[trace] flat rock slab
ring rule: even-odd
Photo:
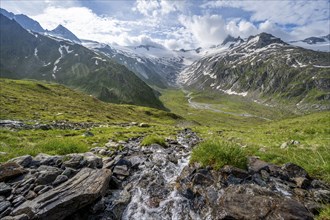
[[[23,174],[27,172],[21,167],[21,166],[14,162],[9,162],[1,164],[0,165],[0,182],[9,180],[15,177]]]
[[[73,178],[53,189],[39,196],[33,200],[25,202],[13,211],[13,215],[26,214],[32,219],[36,219],[59,220],[63,219],[76,211],[93,202],[105,193],[108,187],[111,175],[111,171],[106,169],[97,170],[97,169],[84,168],[79,172]]]

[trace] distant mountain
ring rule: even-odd
[[[118,64],[102,54],[92,51],[78,44],[63,40],[53,39],[43,35],[26,31],[15,20],[11,20],[1,14],[0,19],[1,23],[0,28],[0,32],[1,36],[0,41],[0,67],[1,77],[16,79],[22,79],[27,78],[31,79],[51,81],[67,85],[85,92],[107,102],[133,104],[153,107],[158,108],[164,108],[162,104],[157,97],[154,90],[141,80],[132,72],[122,65]]]
[[[21,14],[14,14],[5,10],[6,9],[0,9],[0,13],[5,16],[11,19],[13,19],[25,29],[28,30],[42,34],[47,35],[49,35],[57,38],[64,39],[71,41],[75,43],[81,43],[80,39],[76,36],[69,30],[63,26],[62,25],[58,25],[55,29],[50,31],[48,30],[43,29],[40,24],[36,21],[25,15]]]
[[[119,63],[125,66],[136,74],[141,79],[150,85],[160,88],[166,88],[170,86],[175,86],[176,82],[176,78],[180,71],[187,65],[191,64],[193,60],[196,60],[199,56],[196,51],[173,51],[169,50],[164,47],[159,47],[148,45],[143,45],[127,47],[119,46],[111,46],[93,41],[84,40],[83,45],[98,52],[100,52],[113,59]]]
[[[293,45],[303,47],[307,49],[313,49],[311,50],[321,51],[330,52],[330,34],[327,34],[329,35],[318,37],[309,37],[302,40],[294,41],[290,41],[289,43]]]
[[[0,13],[5,16],[11,19],[13,19],[18,23],[24,28],[32,31],[41,33],[45,32],[45,31],[38,22],[32,19],[25,15],[21,14],[14,14],[5,10],[5,9],[0,8]]]
[[[49,35],[64,39],[69,40],[75,43],[81,43],[81,40],[76,36],[69,30],[63,26],[62,25],[58,25],[54,30],[48,31],[47,30],[46,35]]]
[[[324,108],[330,109],[329,101],[330,99],[330,62],[329,58],[330,54],[325,52],[318,52],[289,45],[278,38],[266,33],[262,33],[258,35],[249,37],[248,40],[233,47],[218,48],[211,53],[207,53],[200,59],[196,61],[181,72],[178,78],[178,82],[184,87],[192,89],[216,91],[222,93],[245,96],[257,100],[290,100],[298,105],[297,107],[302,108],[311,105],[304,105],[304,103],[313,103],[315,108],[323,109]]]

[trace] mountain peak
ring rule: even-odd
[[[50,31],[48,31],[49,34],[58,37],[70,40],[76,43],[81,43],[80,39],[76,36],[69,30],[65,27],[63,25],[59,24],[56,28]]]
[[[254,44],[256,48],[261,48],[274,43],[278,43],[280,44],[287,45],[287,43],[286,43],[279,38],[276,37],[268,33],[263,32],[259,34],[254,36],[250,36],[247,41],[248,43],[253,44]]]
[[[235,43],[239,42],[239,43],[243,42],[243,39],[239,38],[241,37],[239,36],[236,38],[232,37],[234,36],[228,35],[224,40],[221,45],[224,45],[228,43],[229,42]]]

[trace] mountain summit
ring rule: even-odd
[[[69,30],[60,24],[54,29],[52,31],[48,31],[47,34],[48,34],[58,37],[70,40],[73,42],[77,43],[81,43],[80,39]]]

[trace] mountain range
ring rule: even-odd
[[[156,96],[160,94],[155,90],[181,86],[182,88],[244,96],[256,102],[274,103],[290,101],[300,110],[309,110],[312,102],[314,109],[329,109],[330,92],[329,73],[329,52],[314,51],[319,50],[329,51],[329,35],[321,37],[311,37],[303,40],[286,42],[268,33],[263,33],[244,39],[237,37],[229,36],[220,44],[207,48],[170,50],[160,45],[140,45],[127,47],[115,45],[109,45],[91,40],[82,40],[78,38],[69,30],[60,24],[52,31],[44,30],[38,22],[24,15],[16,15],[1,9],[1,41],[1,76],[11,78],[30,78],[40,80],[53,81],[74,87],[105,101],[143,105],[159,108],[164,108]],[[306,49],[300,46],[316,49],[312,50]]]

